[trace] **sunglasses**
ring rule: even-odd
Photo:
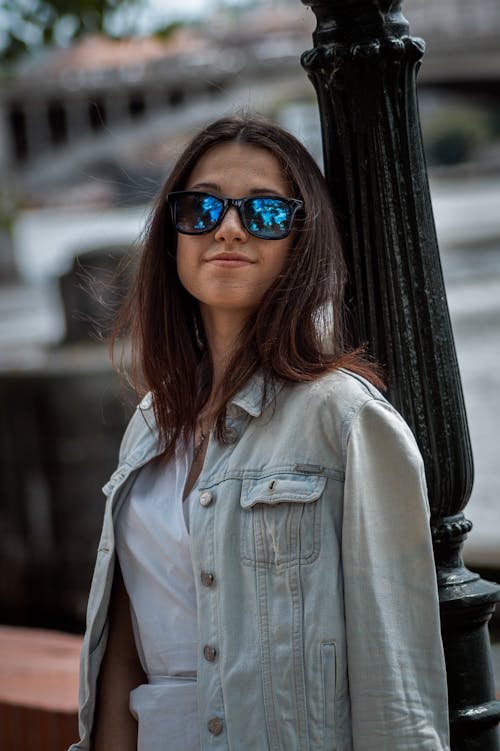
[[[199,191],[178,191],[167,194],[166,199],[171,209],[173,222],[178,232],[188,235],[201,235],[212,231],[221,223],[230,206],[234,206],[237,210],[244,228],[252,235],[260,239],[275,240],[283,239],[290,233],[296,212],[303,204],[302,200],[273,196],[255,196],[236,199],[222,197]]]

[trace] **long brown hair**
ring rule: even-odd
[[[111,345],[113,350],[119,338],[130,336],[131,367],[129,376],[136,391],[152,390],[154,408],[165,457],[171,456],[178,438],[188,436],[195,426],[198,413],[208,398],[212,384],[212,364],[197,301],[182,286],[176,270],[176,233],[165,198],[167,193],[183,189],[198,159],[212,147],[227,142],[247,143],[266,149],[279,161],[293,197],[302,199],[304,205],[296,217],[292,246],[285,268],[264,295],[258,309],[247,319],[240,336],[240,343],[227,368],[221,387],[214,432],[221,441],[225,436],[225,412],[227,403],[258,370],[264,377],[264,400],[270,384],[279,379],[291,382],[311,381],[328,372],[341,367],[355,371],[381,386],[374,367],[360,352],[348,349],[345,334],[343,295],[346,274],[339,234],[325,181],[314,159],[296,138],[276,124],[258,116],[249,115],[222,118],[208,125],[192,139],[181,155],[157,197],[144,233],[143,248],[134,281],[116,322]]]

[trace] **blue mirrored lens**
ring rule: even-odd
[[[290,211],[288,205],[283,200],[276,198],[256,198],[248,201],[245,207],[245,218],[248,230],[252,233],[264,238],[276,238],[287,234],[289,230],[290,218]]]
[[[214,225],[218,220],[222,211],[223,205],[218,199],[212,196],[206,196],[200,200],[199,214],[198,219],[194,225],[194,229],[199,230],[204,230]]]
[[[217,197],[201,193],[190,193],[182,196],[178,198],[176,208],[176,225],[179,230],[190,233],[201,233],[210,231],[219,219],[224,205]]]

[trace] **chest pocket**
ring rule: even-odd
[[[320,542],[320,498],[326,485],[326,477],[307,475],[280,474],[264,478],[244,480],[242,486],[241,503],[240,548],[242,562],[248,565],[271,567],[284,567],[300,562],[304,564],[313,562],[318,557]]]

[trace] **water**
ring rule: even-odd
[[[500,176],[459,181],[431,181],[431,188],[449,307],[462,379],[475,465],[475,483],[465,514],[473,522],[474,527],[465,545],[464,556],[470,566],[500,567],[500,507],[498,503],[500,476],[499,426],[500,420]]]

